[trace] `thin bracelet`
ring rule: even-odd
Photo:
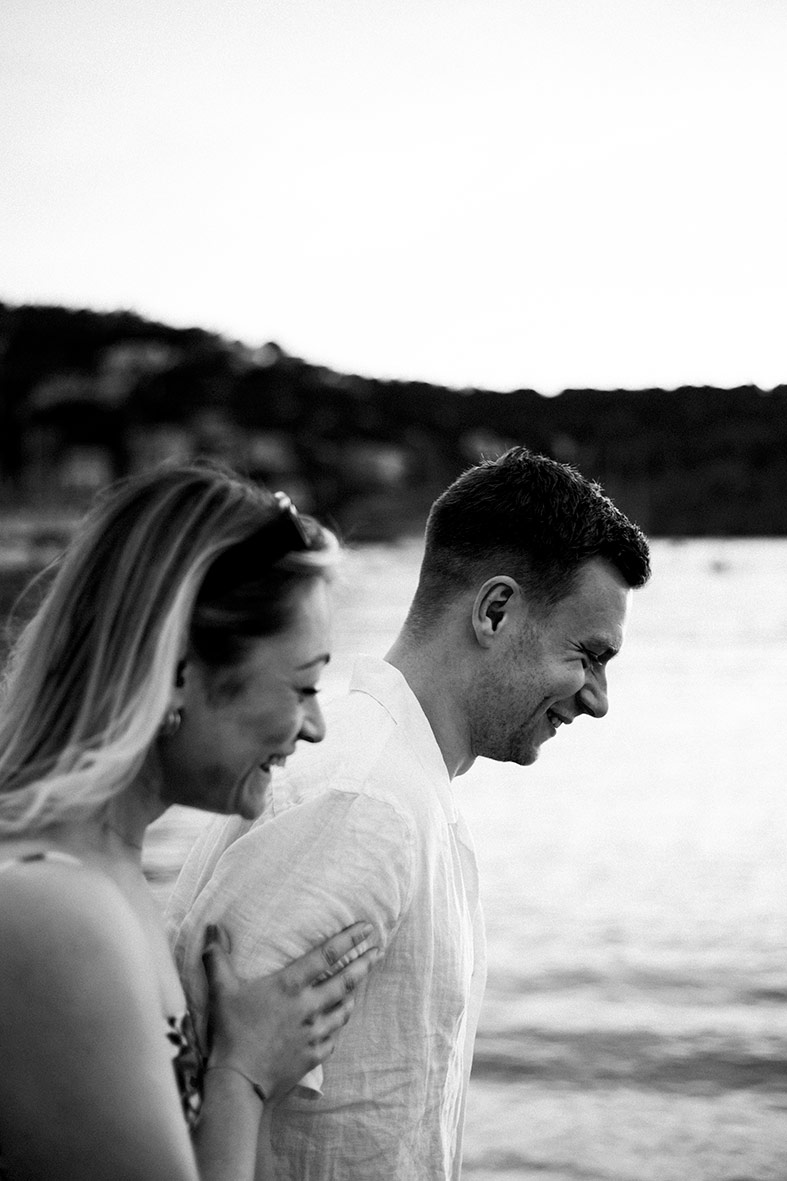
[[[267,1102],[267,1098],[262,1089],[256,1082],[236,1066],[230,1065],[208,1065],[205,1069],[205,1074],[211,1071],[217,1071],[221,1070],[228,1071],[238,1074],[248,1082],[263,1105]]]

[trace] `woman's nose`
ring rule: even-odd
[[[317,698],[313,696],[306,704],[303,721],[299,735],[300,739],[314,743],[322,741],[325,736],[326,728],[324,717]]]

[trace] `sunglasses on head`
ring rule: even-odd
[[[273,515],[249,537],[233,546],[217,558],[206,575],[201,594],[210,598],[219,598],[230,589],[254,576],[254,572],[274,565],[290,553],[306,551],[311,548],[309,537],[297,510],[289,496],[282,492],[277,492],[274,497],[275,503]]]
[[[290,497],[281,490],[273,494],[279,513],[262,528],[267,552],[266,556],[270,562],[274,563],[291,551],[301,552],[310,548],[309,538],[298,511]]]

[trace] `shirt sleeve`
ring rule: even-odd
[[[205,924],[218,921],[229,934],[233,964],[243,980],[271,973],[353,922],[367,920],[376,928],[378,945],[384,950],[408,906],[412,890],[415,838],[406,819],[386,803],[354,791],[330,790],[256,824],[222,853],[210,878],[195,899],[175,936],[176,958],[198,1030],[205,1030],[206,984],[200,958]]]

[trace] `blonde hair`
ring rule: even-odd
[[[282,511],[273,494],[223,469],[195,464],[164,468],[119,486],[99,503],[64,556],[47,596],[10,655],[0,711],[0,834],[17,834],[95,812],[139,775],[169,707],[179,661],[187,649],[211,666],[224,668],[238,662],[251,639],[286,627],[293,589],[305,579],[328,575],[339,549],[335,536],[308,517],[299,517],[301,540],[282,551],[280,535],[273,553],[273,523],[281,523]],[[223,574],[212,590],[207,576],[219,568]]]

